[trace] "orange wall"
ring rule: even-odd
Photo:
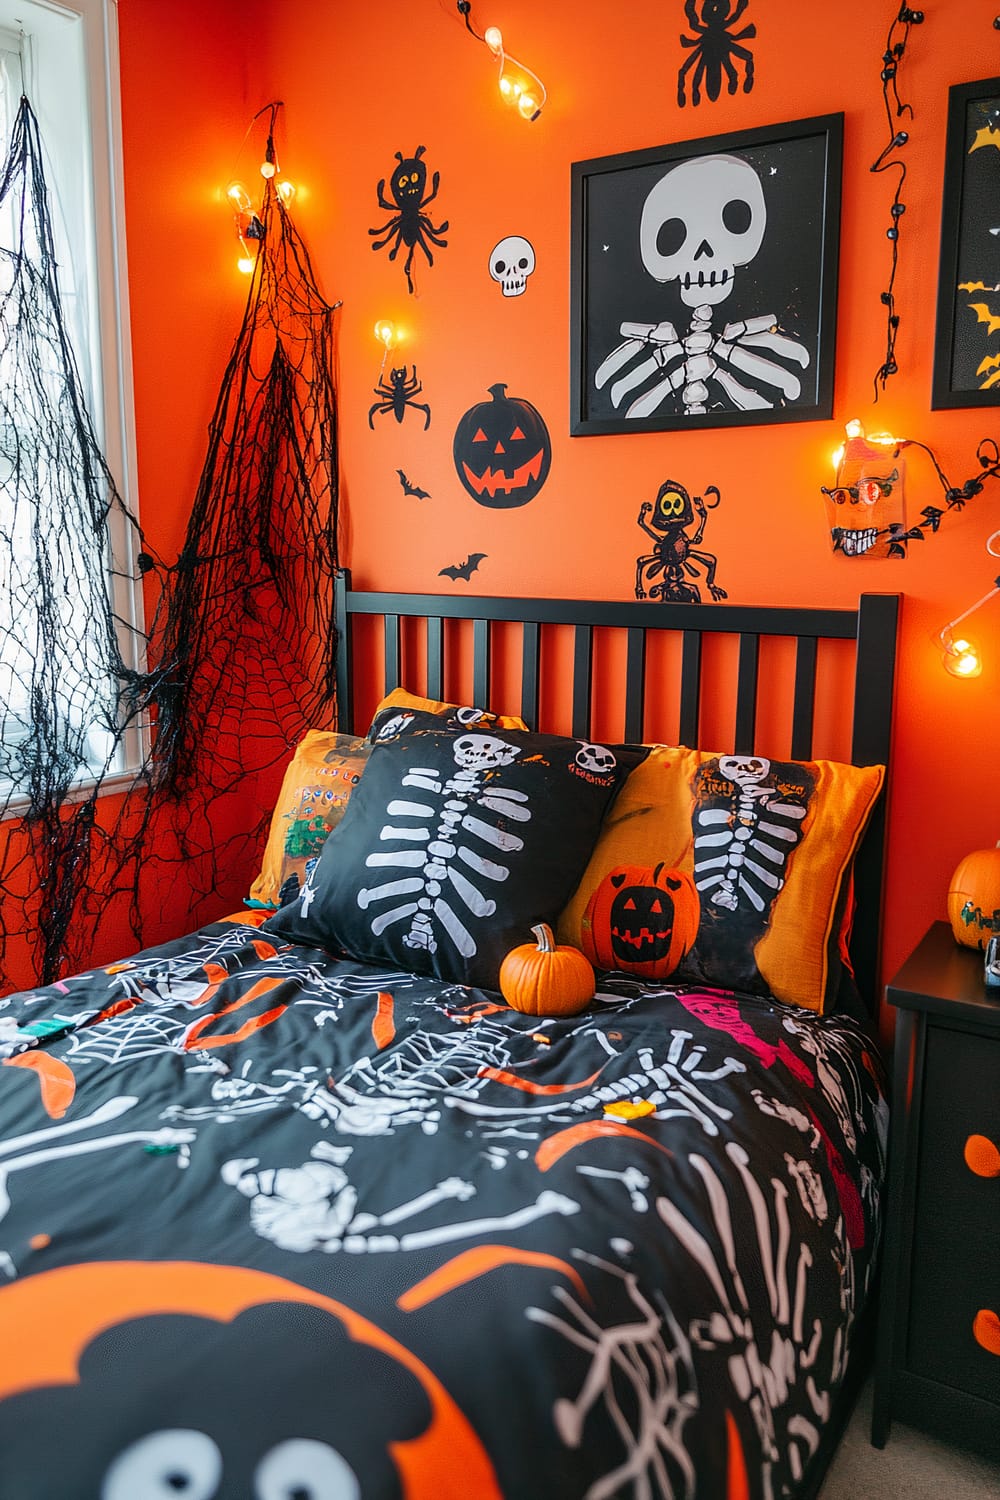
[[[831,552],[819,486],[831,480],[829,457],[850,417],[930,443],[953,483],[974,474],[979,439],[1000,434],[1000,413],[929,410],[948,85],[1000,73],[1000,42],[993,0],[966,0],[932,10],[912,32],[900,73],[900,95],[912,105],[897,285],[899,373],[874,405],[872,380],[884,356],[889,247],[885,234],[895,175],[868,170],[889,138],[878,72],[895,3],[806,6],[799,0],[752,0],[743,20],[756,22],[754,90],[681,110],[675,102],[680,33],[687,30],[681,0],[580,1],[476,0],[471,17],[479,28],[499,22],[513,51],[535,66],[550,90],[544,115],[528,126],[499,105],[489,53],[468,35],[452,0],[331,5],[325,0],[121,0],[120,14],[141,515],[166,550],[177,546],[203,457],[204,434],[243,300],[221,197],[252,113],[273,97],[285,101],[277,142],[282,168],[301,187],[294,211],[326,297],[343,300],[338,327],[344,556],[359,586],[439,591],[441,566],[473,549],[488,554],[475,583],[483,592],[630,598],[639,545],[638,506],[670,475],[697,492],[714,483],[723,494],[704,537],[732,602],[848,605],[862,589],[904,593],[891,805],[885,967],[891,972],[931,920],[944,916],[948,877],[964,852],[1000,839],[1000,781],[992,767],[1000,734],[1000,651],[979,681],[958,682],[944,675],[933,638],[942,625],[988,590],[998,569],[983,544],[1000,522],[1000,484],[996,481],[902,560],[850,560]],[[595,156],[842,111],[846,121],[834,416],[833,421],[606,437],[569,438],[570,163]],[[522,510],[490,511],[476,505],[457,482],[450,452],[457,419],[498,380],[540,408],[553,438],[552,473],[537,499]],[[408,296],[400,264],[371,249],[368,228],[384,221],[375,184],[420,143],[442,182],[432,216],[449,219],[448,242]],[[381,354],[371,330],[378,316],[403,324],[434,417],[427,433],[416,416],[367,419]],[[486,272],[490,247],[508,232],[526,233],[538,253],[538,269],[524,297],[504,300]],[[912,462],[909,518],[943,498],[929,465]],[[1000,647],[1000,600],[976,620],[981,635]],[[431,494],[421,502],[402,495],[397,467]],[[240,169],[261,155],[259,131]]]

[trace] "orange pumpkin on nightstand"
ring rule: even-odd
[[[991,936],[1000,935],[1000,842],[995,848],[976,850],[965,856],[959,864],[950,882],[947,900],[947,910],[954,937],[961,945],[984,950]]]

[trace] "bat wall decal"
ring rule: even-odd
[[[396,469],[404,494],[408,496],[413,496],[419,499],[430,498],[430,492],[411,484],[408,477],[402,469]]]
[[[986,303],[969,303],[970,309],[976,314],[977,322],[987,324],[987,336],[990,336],[1000,328],[1000,316],[995,315]]]
[[[441,569],[438,576],[445,576],[455,581],[461,578],[465,581],[469,581],[473,572],[478,570],[480,562],[488,555],[480,553],[470,553],[465,562],[459,565],[450,565]]]

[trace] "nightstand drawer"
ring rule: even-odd
[[[1000,1354],[982,1346],[972,1330],[978,1316],[1000,1315],[1000,1176],[978,1175],[966,1162],[966,1144],[971,1136],[1000,1148],[1000,1037],[975,1034],[932,1023],[927,1026],[922,1108],[917,1159],[908,1328],[904,1365],[915,1374],[1000,1404]]]

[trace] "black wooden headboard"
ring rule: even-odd
[[[709,747],[740,754],[777,753],[760,742],[759,726],[767,700],[780,691],[790,704],[789,751],[793,759],[807,759],[825,753],[814,746],[820,655],[824,642],[845,642],[853,653],[853,673],[846,692],[838,688],[837,704],[850,719],[848,758],[856,765],[889,764],[899,594],[861,594],[857,609],[514,598],[369,592],[354,590],[347,570],[336,579],[338,723],[346,730],[366,728],[355,723],[358,617],[376,617],[383,681],[368,686],[371,699],[400,684],[438,699],[449,696],[449,661],[454,631],[472,632],[463,651],[471,655],[471,700],[480,707],[519,712],[530,727],[552,728],[538,721],[547,661],[543,643],[552,627],[571,633],[571,734],[591,739],[595,700],[597,643],[610,631],[625,638],[619,736],[630,741],[649,740],[648,721],[664,722],[673,714],[676,743],[707,748],[700,731],[713,686],[708,648],[714,637],[731,637],[736,643],[735,681],[725,690],[735,696],[732,744]],[[886,814],[884,795],[870,823],[855,865],[856,918],[850,943],[859,989],[871,1010],[877,1005]],[[498,649],[509,651],[510,631],[519,636],[519,702],[494,703],[491,688]],[[659,634],[668,632],[679,640],[678,669],[667,681],[660,672],[651,687],[649,664]],[[787,682],[777,687],[771,659],[762,673],[762,653],[775,637],[793,640]],[[467,627],[447,627],[447,621],[468,621]]]

